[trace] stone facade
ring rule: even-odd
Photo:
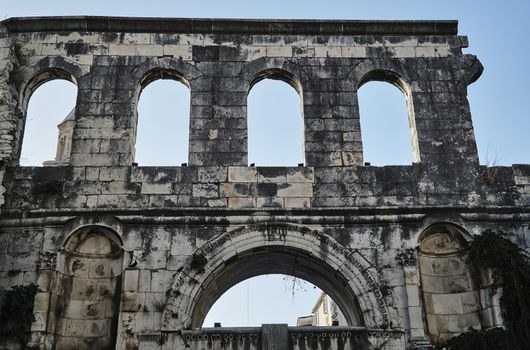
[[[502,326],[497,295],[490,294],[488,272],[465,263],[465,244],[487,229],[506,232],[506,237],[527,250],[530,245],[530,165],[488,167],[479,165],[466,88],[480,76],[483,67],[475,56],[462,54],[468,38],[457,35],[457,21],[319,21],[145,19],[96,17],[14,18],[0,23],[0,203],[0,292],[17,285],[37,283],[31,344],[43,349],[172,349],[249,348],[370,348],[398,349],[426,347],[470,327]],[[315,283],[336,301],[349,327],[316,330],[266,326],[261,329],[200,330],[203,319],[214,301],[238,281],[265,273],[287,273]],[[267,77],[284,80],[297,89],[303,102],[305,163],[298,167],[251,167],[247,165],[247,93],[254,84]],[[138,96],[144,86],[157,79],[174,79],[184,82],[191,90],[191,103],[188,166],[139,167],[134,164]],[[407,99],[415,163],[407,166],[364,166],[356,90],[372,79],[397,85]],[[28,101],[36,87],[51,79],[68,79],[79,87],[72,128],[67,152],[54,166],[22,167],[18,165]],[[2,338],[0,348],[15,349],[18,345]]]

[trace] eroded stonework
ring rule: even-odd
[[[488,167],[479,165],[466,88],[480,76],[483,67],[475,56],[461,53],[468,39],[457,34],[457,21],[330,21],[155,19],[93,17],[11,18],[0,23],[0,203],[0,296],[16,285],[38,284],[30,344],[42,349],[303,349],[314,346],[323,349],[391,349],[428,348],[470,327],[502,326],[498,295],[491,293],[491,273],[466,263],[467,242],[488,229],[506,233],[506,237],[527,250],[530,246],[530,165]],[[268,325],[261,328],[200,329],[205,316],[214,301],[237,282],[264,273],[287,273],[313,282],[334,298],[348,322],[348,326],[315,329]],[[282,79],[299,91],[303,105],[305,163],[297,167],[251,167],[247,159],[247,94],[251,87],[264,78]],[[183,81],[191,93],[188,166],[140,167],[134,163],[138,97],[143,87],[158,78]],[[407,101],[415,161],[412,165],[375,167],[364,164],[357,97],[357,88],[372,80],[390,82],[402,91]],[[78,85],[77,105],[62,130],[57,159],[40,167],[18,166],[28,102],[35,89],[51,79],[67,79]],[[0,342],[1,349],[18,349],[19,344],[5,336]]]

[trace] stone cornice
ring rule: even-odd
[[[273,19],[212,19],[190,18],[147,18],[86,16],[67,16],[65,17],[26,17],[10,18],[1,22],[11,33],[34,32],[103,32],[152,33],[185,33],[208,34],[239,34],[258,35],[262,34],[297,35],[438,35],[458,35],[458,21],[454,20],[309,20]]]

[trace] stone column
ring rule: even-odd
[[[38,274],[37,283],[38,289],[34,301],[33,312],[35,319],[31,326],[31,336],[30,345],[39,348],[48,348],[46,345],[47,335],[53,332],[53,319],[50,322],[49,318],[52,301],[52,288],[54,288],[53,278],[57,263],[57,254],[54,252],[41,252],[38,262]]]
[[[416,248],[406,248],[398,255],[399,263],[403,266],[405,286],[407,300],[409,321],[409,332],[410,336],[409,341],[410,349],[431,349],[430,343],[427,338],[425,332],[422,307],[420,297],[420,278],[418,269]]]
[[[262,324],[262,350],[281,350],[288,349],[288,324]]]

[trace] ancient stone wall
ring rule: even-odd
[[[189,340],[185,333],[199,327],[213,302],[238,281],[264,273],[288,273],[315,283],[337,302],[351,327],[365,327],[361,341],[368,347],[383,344],[388,333],[393,335],[385,349],[418,347],[464,330],[466,326],[488,327],[502,324],[497,300],[488,293],[488,281],[455,290],[446,280],[463,281],[464,266],[441,275],[431,268],[443,248],[432,244],[426,253],[420,245],[448,233],[462,246],[487,228],[506,232],[509,239],[525,248],[530,247],[530,165],[488,167],[479,165],[466,88],[479,77],[483,68],[475,56],[462,54],[468,39],[458,35],[455,21],[296,21],[151,19],[76,17],[8,19],[0,24],[0,175],[5,189],[0,224],[0,291],[6,292],[12,286],[36,283],[40,286],[35,301],[31,343],[43,349],[74,347],[79,348],[154,349],[184,348]],[[247,93],[255,83],[267,77],[282,79],[296,88],[303,102],[305,164],[297,167],[250,167],[247,158]],[[191,90],[189,158],[187,166],[138,167],[134,162],[138,97],[143,87],[157,79],[182,80]],[[357,96],[358,88],[372,79],[396,85],[406,96],[416,163],[408,166],[364,166]],[[35,88],[52,79],[68,79],[78,87],[70,154],[41,168],[18,166],[28,102]],[[104,238],[86,239],[86,246],[71,243],[85,240],[87,232]],[[13,349],[18,346],[6,338],[0,348]],[[257,346],[242,335],[242,348]],[[195,349],[214,346],[207,341]]]

